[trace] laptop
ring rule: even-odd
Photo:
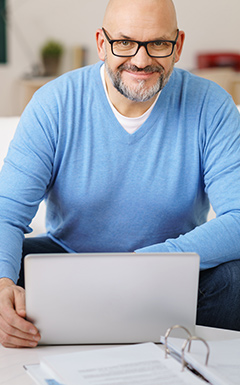
[[[57,345],[70,344],[117,344],[122,343],[159,342],[160,336],[164,334],[169,327],[179,324],[194,330],[196,318],[199,268],[199,256],[194,253],[89,253],[73,254],[33,254],[25,257],[25,275],[26,307],[27,319],[34,323],[42,336],[41,344]]]

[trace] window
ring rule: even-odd
[[[6,0],[0,0],[0,63],[6,63],[7,59],[7,53],[6,34]]]

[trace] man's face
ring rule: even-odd
[[[172,55],[164,58],[150,57],[147,52],[144,46],[140,47],[136,55],[131,57],[120,57],[114,56],[111,50],[111,45],[101,29],[96,32],[99,58],[104,61],[107,75],[106,81],[108,86],[114,90],[117,90],[128,99],[137,102],[144,102],[154,97],[167,83],[173,70],[174,64],[179,60],[185,34],[181,31]],[[119,39],[127,41],[132,40],[142,42],[160,40],[175,40],[177,35],[177,23],[174,9],[171,2],[167,0],[151,0],[147,1],[143,0],[114,0],[105,17],[103,26],[110,40],[115,40]]]

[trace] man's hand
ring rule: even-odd
[[[25,293],[24,289],[20,287],[15,285],[11,280],[3,277],[0,281],[0,343],[5,347],[15,348],[24,347],[35,347],[40,339],[40,335],[38,331],[34,325],[23,318],[26,316],[25,305]]]

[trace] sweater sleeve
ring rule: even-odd
[[[52,118],[46,116],[35,98],[25,110],[22,116],[14,137],[10,145],[0,176],[0,277],[6,277],[11,279],[16,282],[19,274],[22,251],[22,245],[24,234],[31,232],[30,224],[37,211],[40,202],[44,199],[44,195],[51,180],[52,166],[54,154],[54,137],[53,132],[54,122]]]
[[[208,195],[213,208],[216,214],[216,218],[197,227],[186,234],[182,234],[175,239],[167,239],[165,242],[149,246],[136,250],[136,252],[195,252],[199,254],[200,258],[200,268],[205,269],[213,267],[225,262],[236,259],[240,259],[240,115],[230,97],[225,99],[221,106],[213,112],[212,106],[208,104],[201,116],[202,126],[199,137],[199,149],[201,156],[203,178],[205,191]]]

